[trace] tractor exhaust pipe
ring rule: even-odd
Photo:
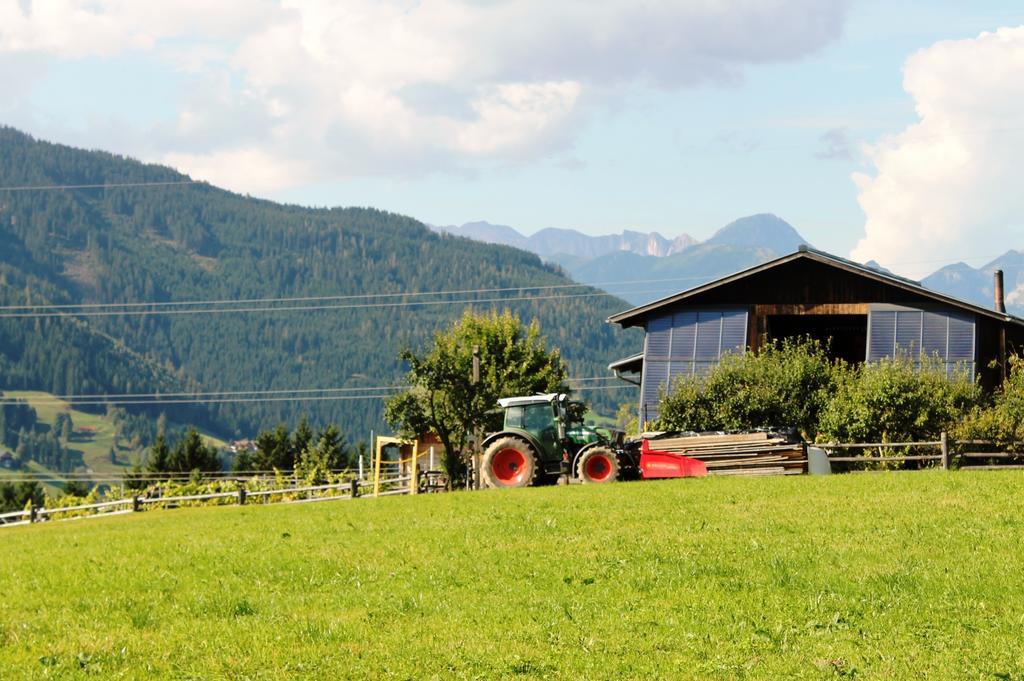
[[[1002,314],[1006,313],[1004,290],[1004,282],[1003,271],[997,268],[994,272],[994,302],[995,310]]]

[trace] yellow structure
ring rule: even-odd
[[[435,453],[440,443],[436,438],[428,435],[415,440],[383,436],[375,436],[373,444],[373,457],[372,462],[374,473],[373,493],[375,497],[379,495],[381,482],[392,478],[409,478],[409,494],[416,494],[418,479],[421,471],[429,473],[435,466]],[[392,459],[384,459],[384,451],[389,448],[397,448],[397,456]]]

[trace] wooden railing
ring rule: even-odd
[[[999,443],[981,440],[951,440],[946,432],[942,432],[938,441],[864,443],[816,443],[809,445],[825,450],[830,462],[859,464],[883,463],[888,462],[935,461],[940,462],[943,469],[949,469],[957,465],[961,468],[983,469],[998,468],[1024,468],[1024,451],[1009,452],[1003,451],[958,451],[965,446],[999,448]],[[877,456],[866,456],[834,455],[835,451],[865,450],[870,449],[882,451],[917,449],[938,449],[936,454],[881,454]],[[977,464],[971,462],[984,460],[1004,461],[1007,463]],[[1013,447],[1024,449],[1024,443],[1012,443]],[[1011,463],[1020,460],[1020,464]]]
[[[102,517],[138,512],[156,507],[173,508],[183,505],[231,498],[237,505],[245,505],[250,499],[262,497],[266,499],[260,503],[302,503],[350,499],[356,499],[363,495],[362,488],[375,486],[373,480],[361,481],[354,479],[347,482],[321,485],[286,487],[278,489],[247,491],[244,486],[235,491],[188,495],[166,496],[135,496],[89,504],[60,507],[31,506],[23,510],[0,514],[0,528],[56,520],[72,520]],[[412,491],[411,476],[391,478],[379,481],[381,490],[369,496],[386,496],[408,494]],[[274,495],[289,496],[303,494],[304,498],[268,501]],[[343,492],[339,494],[328,494],[335,491]]]

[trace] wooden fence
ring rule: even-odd
[[[938,441],[903,442],[889,443],[816,443],[809,445],[826,451],[830,462],[853,464],[867,464],[893,462],[939,462],[942,468],[947,470],[956,466],[963,469],[1024,468],[1024,452],[972,451],[970,447],[999,447],[998,443],[979,440],[951,440],[946,432],[942,432]],[[832,453],[873,449],[881,452],[876,456],[868,455],[852,456]],[[898,454],[880,453],[898,450],[938,450],[933,454]],[[1014,448],[1024,447],[1024,443],[1011,443]]]
[[[249,500],[262,497],[262,503],[302,503],[360,498],[363,487],[375,488],[374,480],[353,480],[343,483],[247,491],[244,486],[235,491],[165,497],[137,495],[116,500],[65,507],[32,507],[24,510],[0,514],[0,528],[54,520],[77,520],[133,513],[156,507],[171,508],[198,502],[229,500],[221,503],[246,504]],[[952,441],[944,431],[938,441],[871,443],[815,443],[808,445],[825,450],[830,462],[856,465],[901,462],[940,462],[942,468],[947,470],[956,466],[962,469],[1024,468],[1024,452],[960,451],[964,447],[998,447],[997,443],[976,440]],[[378,480],[375,492],[365,496],[385,496],[417,493],[411,475]],[[878,456],[867,455],[853,456],[834,453],[872,449],[880,451]],[[933,454],[881,454],[897,450],[922,450],[938,450]],[[305,498],[269,501],[275,495],[305,495]],[[437,483],[426,477],[427,489],[438,489]],[[1024,448],[1024,443],[1013,443],[1014,447]],[[319,492],[342,492],[338,494],[315,494]]]
[[[347,482],[321,485],[287,487],[278,489],[247,491],[243,486],[235,491],[173,496],[145,496],[137,495],[120,499],[80,505],[53,508],[32,506],[23,510],[0,514],[0,528],[57,520],[78,520],[139,512],[153,508],[173,508],[198,502],[225,500],[219,503],[230,503],[244,505],[254,499],[263,498],[260,503],[303,503],[324,501],[356,499],[363,495],[362,487],[374,487],[374,481],[353,479]],[[376,490],[370,497],[398,495],[414,493],[411,476],[381,479]],[[269,501],[275,495],[288,496],[301,495],[305,497]]]

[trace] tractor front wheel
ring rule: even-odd
[[[595,447],[584,452],[578,460],[576,470],[577,477],[583,484],[600,484],[613,482],[619,478],[620,467],[616,453],[605,447]]]
[[[525,487],[534,484],[539,469],[536,453],[531,445],[520,438],[510,436],[497,439],[489,445],[484,454],[481,466],[481,477],[486,487],[503,488]]]

